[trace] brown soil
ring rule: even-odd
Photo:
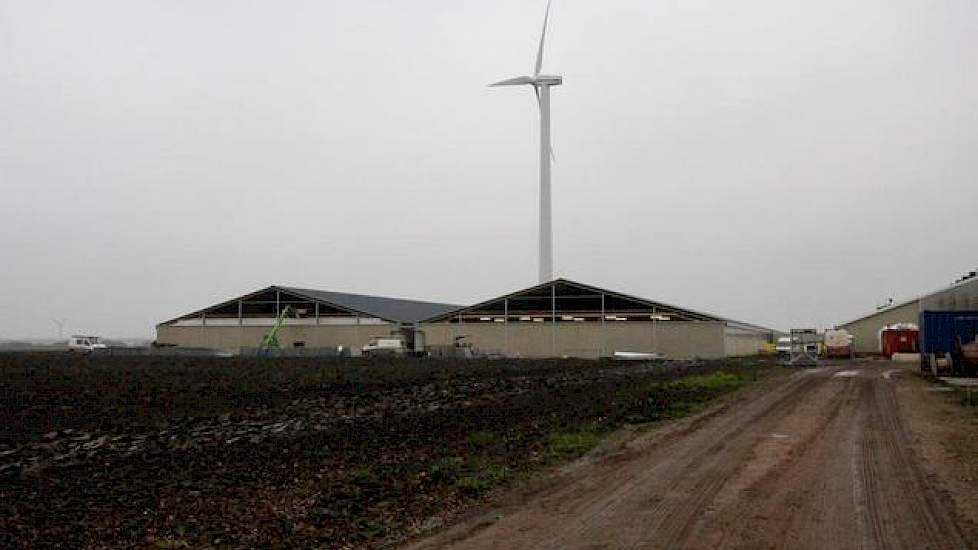
[[[630,440],[612,452],[585,460],[528,489],[505,496],[499,505],[409,548],[753,548],[861,548],[956,549],[976,546],[978,511],[978,423],[973,410],[961,407],[944,393],[933,391],[934,385],[917,378],[910,367],[879,361],[858,361],[801,371],[754,387],[715,409]]]
[[[755,379],[784,372],[760,359],[670,363],[661,365],[565,360],[360,360],[128,357],[114,356],[71,357],[60,354],[0,354],[0,548],[333,548],[393,546],[481,503],[491,490],[586,451],[597,438],[626,424],[671,419]],[[680,383],[691,375],[707,381],[735,383],[695,385]]]

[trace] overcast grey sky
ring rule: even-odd
[[[0,1],[0,338],[56,335],[53,318],[68,317],[66,331],[149,337],[156,322],[273,283],[467,304],[536,283],[538,113],[529,88],[488,89],[488,82],[531,72],[545,0],[283,1]],[[555,269],[558,276],[779,328],[832,324],[868,311],[889,295],[899,300],[942,285],[978,264],[978,14],[974,0],[660,0],[555,0],[544,69],[564,75],[565,85],[553,91]]]

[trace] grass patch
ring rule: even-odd
[[[628,420],[633,423],[640,423],[682,418],[703,409],[710,402],[721,395],[739,387],[757,378],[723,371],[718,371],[708,374],[687,376],[656,386],[638,408],[637,414],[629,415]]]
[[[439,460],[429,465],[427,469],[428,478],[435,483],[454,483],[463,472],[464,462],[461,457],[448,457]]]
[[[512,471],[506,466],[492,463],[471,461],[467,462],[460,457],[455,456],[441,459],[429,465],[427,469],[427,474],[430,481],[437,484],[450,485],[461,494],[468,496],[479,496],[510,477]]]
[[[355,521],[356,529],[354,538],[360,540],[367,540],[389,533],[389,527],[382,521],[369,518],[359,518]]]
[[[455,483],[455,488],[460,492],[468,496],[480,496],[496,485],[506,480],[510,475],[510,471],[508,467],[494,464],[488,464],[483,466],[471,475],[462,476]]]
[[[709,374],[687,376],[666,384],[668,388],[687,390],[704,390],[723,391],[732,389],[737,387],[745,382],[745,377],[722,371],[717,371]]]
[[[476,448],[488,447],[494,445],[498,439],[495,433],[484,431],[477,431],[479,432],[474,432],[468,435],[467,440],[468,444]]]
[[[156,549],[165,550],[188,549],[191,547],[189,541],[178,539],[162,538],[164,539],[157,539],[154,545]]]
[[[598,435],[593,432],[587,431],[560,433],[551,434],[547,439],[544,455],[548,460],[552,460],[572,458],[583,454],[592,449],[599,441]]]
[[[350,481],[356,485],[370,485],[375,483],[378,480],[372,470],[368,467],[359,467],[354,469],[350,473]]]

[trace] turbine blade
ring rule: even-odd
[[[540,74],[542,67],[544,46],[551,4],[551,0],[548,0],[547,8],[544,21],[535,65],[534,76],[538,76]]]
[[[505,86],[522,85],[533,84],[533,79],[528,76],[521,76],[497,82],[489,85],[490,87]]]

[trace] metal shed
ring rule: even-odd
[[[921,311],[955,311],[978,310],[978,279],[973,271],[949,286],[885,308],[841,324],[836,326],[846,330],[854,336],[854,344],[856,353],[880,353],[879,333],[884,327],[899,323],[918,323]]]
[[[373,337],[384,336],[403,327],[421,331],[427,344],[445,348],[462,339],[483,353],[512,357],[607,357],[618,351],[652,352],[675,358],[699,357],[706,358],[756,354],[772,340],[773,330],[661,302],[641,298],[564,279],[559,279],[468,306],[279,286],[272,286],[157,324],[157,342],[164,345],[237,351],[258,346],[280,312],[288,305],[293,315],[285,320],[278,339],[283,347],[332,348],[342,346],[355,354]]]
[[[619,351],[658,353],[675,358],[701,357],[706,358],[756,354],[772,340],[773,330],[657,301],[637,297],[565,279],[556,280],[531,287],[426,319],[420,324],[429,344],[448,345],[461,338],[483,352],[513,357],[608,357]]]
[[[237,352],[243,348],[256,347],[284,307],[289,306],[295,315],[285,320],[279,338],[283,347],[334,348],[341,346],[355,353],[373,337],[386,335],[403,325],[415,324],[422,319],[456,309],[458,305],[298,288],[273,285],[161,323],[157,327],[157,342],[164,345],[227,350]]]

